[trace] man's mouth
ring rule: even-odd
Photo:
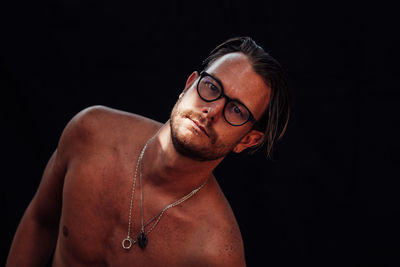
[[[189,119],[207,136],[208,138],[209,136],[209,135],[206,130],[204,126],[202,125],[197,121],[189,117],[186,117]]]

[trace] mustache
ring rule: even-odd
[[[190,110],[185,110],[187,111],[182,111],[181,116],[184,117],[194,120],[198,121],[206,130],[208,134],[212,144],[216,144],[215,143],[217,140],[217,134],[214,130],[211,125],[211,121],[206,118],[200,114],[194,112]]]

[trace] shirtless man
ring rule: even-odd
[[[68,124],[62,134],[57,148],[46,166],[39,188],[20,222],[9,253],[7,266],[45,266],[54,251],[52,266],[245,266],[244,248],[239,228],[232,211],[212,173],[214,169],[230,151],[238,153],[266,142],[270,151],[272,144],[285,130],[289,113],[286,87],[279,64],[250,39],[241,37],[229,40],[212,51],[205,63],[204,72],[193,72],[188,78],[185,87],[173,109],[170,120],[163,124],[141,116],[99,106],[88,108],[76,115]]]

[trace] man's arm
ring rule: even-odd
[[[24,214],[18,227],[11,246],[7,261],[7,267],[20,266],[44,266],[49,260],[57,242],[58,231],[62,202],[63,185],[69,159],[79,149],[82,137],[87,133],[82,125],[91,109],[86,109],[74,117],[68,124],[64,130],[59,142],[58,147],[51,157],[45,169],[38,189],[35,195]]]
[[[56,150],[51,157],[45,169],[39,188],[24,214],[15,234],[11,247],[7,261],[7,267],[18,266],[44,266],[48,261],[56,243],[58,230],[58,223],[61,209],[62,185],[65,169],[59,161],[58,151]]]

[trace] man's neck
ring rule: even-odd
[[[215,168],[224,158],[212,161],[200,161],[189,158],[178,153],[173,145],[171,135],[169,120],[158,132],[148,146],[143,159],[143,173],[151,182],[155,186],[161,186],[167,191],[173,190],[174,191],[183,193],[192,190],[204,182],[204,181],[212,176],[212,172]]]

